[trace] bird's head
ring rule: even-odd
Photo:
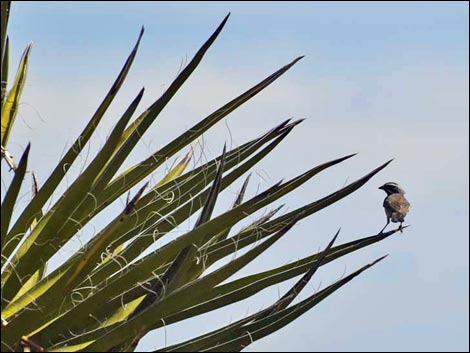
[[[405,194],[405,192],[397,183],[393,182],[389,182],[379,187],[379,189],[383,190],[388,194],[386,195],[397,194]]]

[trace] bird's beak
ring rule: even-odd
[[[381,186],[377,189],[383,189],[383,186]]]

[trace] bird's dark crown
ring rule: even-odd
[[[390,182],[386,183],[378,188],[383,190],[388,194],[386,195],[397,194],[405,194],[405,192],[397,183],[393,182]]]

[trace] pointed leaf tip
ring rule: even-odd
[[[346,159],[344,160],[349,159],[357,155],[357,153],[353,153],[353,154],[348,155],[344,157]]]
[[[139,190],[136,194],[132,199],[133,200],[128,201],[124,210],[123,213],[124,214],[128,215],[129,214],[132,212],[137,202],[141,197],[145,189],[148,187],[149,183],[150,182],[146,182]]]
[[[306,120],[306,118],[303,118],[295,120],[290,123],[290,126],[294,127],[302,123]]]
[[[186,164],[192,157],[194,153],[194,151],[192,147],[185,156],[182,161],[182,163]]]
[[[386,167],[393,161],[393,159],[383,164],[378,167],[362,178],[364,180],[369,180],[371,178]]]
[[[220,31],[225,25],[231,15],[231,12],[229,12],[224,18],[220,25],[219,24],[219,29],[218,27],[217,31]]]
[[[324,251],[324,255],[325,257],[327,252],[328,253],[331,248],[336,241],[340,233],[341,229],[340,227]]]
[[[385,163],[381,166],[378,168],[382,169],[389,165],[393,160],[394,162],[394,158],[391,159]]]
[[[383,256],[374,261],[369,265],[372,266],[378,263],[383,260],[389,256],[389,254],[387,254]]]
[[[136,52],[140,44],[142,38],[144,34],[145,30],[144,26],[142,26],[140,31],[139,34],[137,41],[134,48],[133,47],[133,52]]]

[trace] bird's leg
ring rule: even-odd
[[[389,224],[390,222],[390,218],[387,217],[387,222],[383,229],[380,231],[380,234],[383,233],[383,232]]]
[[[403,228],[402,224],[404,223],[400,222],[399,230],[402,234],[403,232]]]

